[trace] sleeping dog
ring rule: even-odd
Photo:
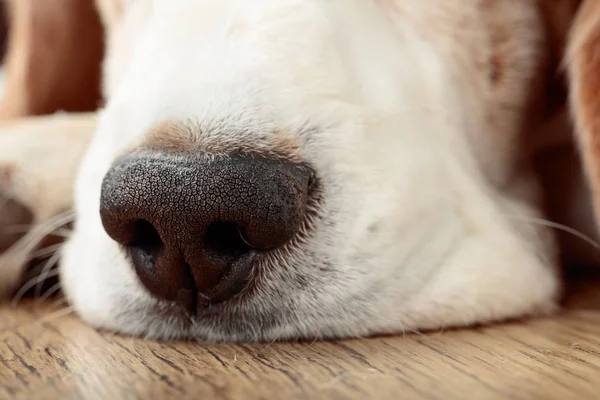
[[[43,233],[44,222],[73,206],[74,226],[60,252],[60,277],[64,294],[80,316],[95,327],[148,337],[235,341],[351,337],[463,326],[548,313],[557,309],[561,292],[559,265],[570,249],[561,250],[548,212],[594,239],[595,145],[595,47],[599,35],[597,2],[519,0],[97,0],[106,35],[102,83],[105,104],[96,115],[63,115],[5,122],[0,137],[1,188],[8,199],[2,221],[7,228],[26,214]],[[3,293],[16,289],[32,246],[31,231],[0,256]],[[572,144],[571,125],[575,125],[579,145],[575,160],[557,156],[541,163],[542,155]],[[561,81],[568,80],[571,115]],[[577,159],[582,158],[587,175],[577,169]]]

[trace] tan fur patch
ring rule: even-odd
[[[215,156],[227,156],[233,154],[241,154],[286,160],[292,162],[301,162],[299,144],[296,138],[292,133],[282,129],[276,131],[267,137],[259,137],[244,135],[207,135],[197,123],[178,123],[170,121],[165,121],[152,130],[139,142],[130,147],[126,152],[153,150],[180,153],[204,153]]]
[[[600,215],[600,2],[596,0],[587,0],[583,4],[573,25],[568,51],[568,66],[570,83],[572,88],[571,99],[571,105],[581,152],[590,186],[594,197],[593,202],[595,206],[597,220]]]
[[[192,149],[194,146],[197,140],[194,136],[193,131],[189,126],[166,121],[154,128],[145,136],[140,144],[143,147],[154,150],[162,150],[180,152],[184,152]]]
[[[286,130],[277,130],[272,138],[272,142],[275,150],[282,154],[286,155],[289,158],[299,158],[300,156],[299,144],[297,138],[290,132]]]

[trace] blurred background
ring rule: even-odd
[[[95,4],[95,0],[0,0],[0,51],[3,61],[0,70],[0,120],[10,119],[28,116],[52,114],[58,111],[73,112],[95,111],[101,104],[101,64],[104,48],[104,37],[102,25]]]
[[[4,59],[6,54],[6,50],[8,42],[8,20],[6,4],[7,0],[0,0],[0,55],[2,62],[0,68],[0,99],[2,99],[4,92],[5,75],[4,72]]]

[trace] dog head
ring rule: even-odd
[[[496,190],[478,164],[477,142],[471,143],[464,119],[471,87],[461,86],[439,44],[422,36],[415,24],[395,22],[389,2],[268,0],[251,3],[232,1],[154,1],[137,35],[125,68],[116,80],[76,184],[76,225],[63,253],[61,276],[67,296],[84,319],[99,327],[155,337],[188,337],[218,340],[270,340],[284,338],[354,336],[480,322],[552,309],[557,287],[541,229],[516,227],[509,216],[536,216],[527,194]],[[487,123],[475,111],[468,117],[482,128]],[[511,169],[501,163],[495,172]]]

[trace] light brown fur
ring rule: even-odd
[[[592,191],[593,203],[598,217],[600,211],[600,2],[595,0],[589,0],[584,2],[573,25],[568,51],[567,62],[571,87],[571,108],[576,128],[576,133],[589,184]]]
[[[103,55],[102,28],[92,0],[10,0],[8,4],[11,24],[6,62],[7,82],[3,100],[0,107],[0,118],[7,119],[49,114],[58,111],[80,112],[96,110],[100,102],[100,65]]]
[[[129,151],[155,150],[178,153],[186,153],[198,151],[210,156],[225,156],[237,153],[242,154],[283,159],[298,163],[302,159],[297,139],[290,133],[282,130],[278,130],[268,137],[258,143],[255,141],[249,142],[242,140],[230,140],[226,138],[222,140],[207,140],[201,125],[189,122],[185,123],[177,123],[170,121],[165,121],[153,129],[138,142],[131,146]]]

